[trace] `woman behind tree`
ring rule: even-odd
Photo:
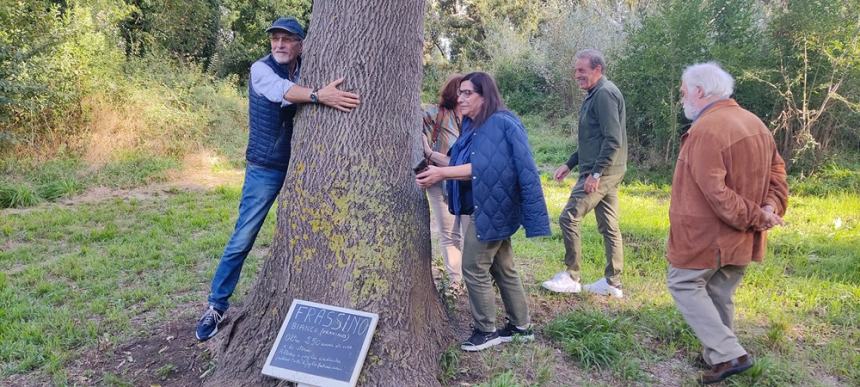
[[[429,165],[442,166],[447,166],[449,159],[447,155],[449,150],[460,134],[461,118],[457,108],[458,88],[462,76],[454,73],[446,82],[440,92],[438,105],[427,105],[424,110],[424,156]],[[444,190],[444,183],[440,181],[430,186],[426,189],[431,211],[434,217],[445,267],[448,274],[451,293],[458,296],[462,291],[462,271],[461,266],[462,234],[461,230],[463,227],[458,218],[448,211],[447,195]]]
[[[464,117],[460,136],[451,149],[449,167],[431,166],[416,176],[416,183],[424,189],[443,180],[450,180],[446,186],[449,208],[456,216],[472,218],[464,231],[463,272],[474,323],[473,333],[460,347],[466,351],[478,351],[512,340],[515,335],[527,340],[533,338],[525,292],[513,264],[513,253],[510,237],[523,225],[527,237],[550,235],[549,221],[538,172],[528,145],[526,131],[518,117],[506,109],[491,75],[481,72],[475,72],[465,75],[459,85],[458,106]],[[509,322],[500,330],[496,329],[495,320],[496,310],[493,280],[498,286]]]

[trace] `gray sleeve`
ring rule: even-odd
[[[284,98],[285,93],[295,84],[287,79],[279,77],[270,67],[263,63],[259,62],[255,62],[251,67],[251,75],[250,77],[253,88],[256,92],[266,97],[269,101],[279,103],[285,106],[291,103]]]

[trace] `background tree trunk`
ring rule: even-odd
[[[429,212],[423,192],[415,185],[411,167],[418,159],[423,7],[423,1],[321,0],[314,3],[308,38],[305,43],[301,84],[319,87],[341,76],[347,77],[343,88],[360,93],[363,105],[349,114],[328,108],[306,105],[298,115],[292,145],[293,152],[289,172],[279,202],[277,229],[272,256],[265,262],[241,312],[226,329],[218,359],[218,369],[209,382],[222,386],[274,384],[278,381],[259,374],[293,298],[302,299],[379,313],[381,317],[359,383],[367,385],[438,385],[439,355],[451,341],[444,307],[432,281]]]

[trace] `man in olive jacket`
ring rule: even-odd
[[[618,188],[626,170],[627,154],[626,115],[624,98],[618,88],[604,77],[605,61],[602,54],[598,50],[587,49],[576,53],[574,77],[581,89],[586,90],[587,94],[580,110],[579,119],[578,147],[566,163],[555,171],[554,178],[559,181],[565,178],[573,168],[579,165],[579,175],[568,202],[562,212],[559,220],[564,241],[566,270],[559,272],[551,279],[542,283],[543,287],[554,292],[577,293],[584,289],[592,293],[619,298],[623,297],[620,278],[623,262],[622,237],[619,226]],[[585,286],[580,286],[580,275],[582,259],[580,225],[583,217],[594,208],[599,230],[604,238],[606,265],[603,278]]]
[[[694,122],[688,132],[681,137],[681,146],[674,173],[669,213],[670,227],[666,254],[670,265],[667,278],[669,290],[679,310],[702,343],[704,361],[711,367],[700,376],[702,384],[717,383],[752,366],[754,362],[741,345],[733,331],[734,294],[750,261],[761,261],[766,250],[767,230],[781,224],[787,205],[788,190],[785,167],[772,135],[764,123],[752,113],[742,108],[731,98],[734,82],[730,75],[713,62],[690,66],[684,71],[680,88],[685,115]]]

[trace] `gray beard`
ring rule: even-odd
[[[278,55],[272,54],[272,56],[278,64],[285,65],[289,63],[290,62],[286,59],[286,55]]]
[[[701,109],[697,109],[691,104],[685,101],[684,100],[683,105],[684,113],[685,117],[691,120],[695,120],[701,111]]]

